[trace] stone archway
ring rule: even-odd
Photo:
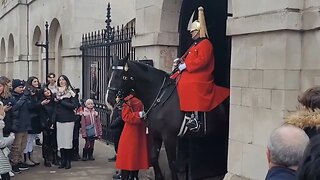
[[[14,69],[13,70],[14,63],[15,47],[14,39],[12,34],[9,35],[8,43],[7,58],[6,63],[7,61],[6,66],[6,73],[8,77],[9,78],[13,78],[14,73],[13,75]]]
[[[211,40],[215,46],[215,50],[219,51],[216,55],[216,64],[215,79],[218,84],[229,87],[230,59],[230,39],[226,37],[227,1],[210,1],[200,0],[196,1],[192,0],[180,0],[176,1],[168,0],[160,0],[156,2],[144,4],[136,4],[137,10],[136,36],[133,40],[133,44],[136,49],[136,57],[145,57],[153,59],[157,68],[170,71],[173,59],[182,54],[189,46],[191,42],[189,37],[189,33],[186,31],[189,20],[192,13],[200,4],[206,9],[210,9],[207,14],[207,24]],[[200,179],[204,177],[223,176],[227,171],[228,135],[228,128],[226,128],[220,138],[212,137],[199,140],[193,139],[185,143],[186,145],[185,149],[188,149],[187,156],[194,158],[189,160],[189,178]],[[212,143],[212,138],[215,138],[216,144]],[[217,163],[216,159],[217,157],[221,157]],[[218,174],[212,174],[213,170]],[[218,146],[223,148],[216,148]]]
[[[62,49],[63,45],[61,32],[60,31],[60,36],[56,36],[58,37],[57,43],[55,44],[56,48],[55,46],[56,51],[55,56],[55,73],[58,74],[62,74]]]
[[[3,37],[0,42],[0,67],[1,65],[0,69],[0,73],[1,72],[4,74],[2,75],[6,75],[6,68],[5,64],[6,52],[5,41]]]
[[[183,0],[180,13],[179,26],[179,48],[178,53],[180,57],[186,52],[192,43],[192,39],[188,30],[188,25],[193,12],[194,16],[192,20],[198,19],[198,7],[202,6],[204,10],[209,37],[209,39],[212,43],[214,47],[215,65],[214,79],[215,83],[222,86],[229,87],[230,61],[231,48],[229,44],[230,39],[226,35],[226,24],[228,8],[227,1]],[[223,176],[227,173],[228,141],[229,128],[227,125],[218,137],[216,134],[210,135],[202,139],[192,138],[188,139],[186,144],[188,144],[189,166],[189,175],[194,179],[202,179],[208,177],[219,176]]]
[[[43,48],[41,48],[37,46],[35,46],[36,42],[43,43],[39,41],[41,40],[41,31],[39,26],[36,26],[33,33],[32,41],[31,48],[32,46],[31,58],[29,64],[29,72],[32,73],[30,72],[34,73],[29,75],[32,75],[37,76],[42,82],[44,77],[45,79],[45,75],[44,75],[41,67],[42,67],[41,53]]]
[[[59,22],[58,19],[54,18],[51,23],[49,27],[50,28],[49,31],[49,72],[53,72],[56,74],[61,74],[62,70],[62,66],[61,64],[62,58],[61,54],[62,48],[62,36],[61,27]]]

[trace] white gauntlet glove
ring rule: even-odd
[[[178,66],[181,61],[181,58],[177,58],[173,60],[172,72],[177,66]]]
[[[139,114],[140,118],[144,118],[146,115],[146,113],[144,111],[140,111]]]
[[[178,67],[180,71],[181,72],[186,69],[186,65],[187,64],[183,63],[178,66]]]

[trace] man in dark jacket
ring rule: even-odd
[[[113,112],[111,117],[110,132],[112,132],[113,138],[114,147],[116,154],[117,152],[118,146],[120,138],[120,136],[124,126],[124,121],[122,120],[121,111],[122,110],[117,107],[113,110]],[[110,162],[116,161],[116,155],[113,157],[108,159],[109,163]]]
[[[301,129],[291,125],[284,125],[272,131],[267,146],[267,157],[269,165],[269,169],[265,180],[296,180],[296,172],[298,165],[302,159],[304,151],[309,141],[309,139],[305,132]]]
[[[12,82],[12,86],[13,90],[12,94],[13,98],[12,117],[12,130],[15,134],[15,139],[13,143],[11,148],[11,152],[12,170],[16,173],[20,173],[21,170],[25,170],[29,169],[27,165],[23,163],[22,158],[22,153],[26,146],[28,134],[28,130],[31,130],[31,120],[28,107],[31,105],[31,97],[30,99],[31,94],[32,93],[27,90],[25,91],[23,90],[24,86],[24,81],[18,79],[14,79]]]

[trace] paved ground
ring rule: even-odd
[[[41,157],[41,148],[35,146],[35,153],[37,154],[37,158],[42,163],[38,166],[30,169],[19,174],[12,178],[14,180],[90,180],[88,179],[95,180],[112,180],[112,176],[115,172],[115,164],[107,161],[108,158],[114,155],[113,145],[107,145],[103,142],[97,141],[94,154],[96,161],[88,161],[84,162],[82,161],[72,162],[72,168],[68,170],[63,169],[59,169],[55,166],[50,168],[43,166],[43,160]],[[147,180],[146,175],[145,177],[146,172],[140,172],[140,180]],[[81,140],[80,150],[83,146],[83,141]]]

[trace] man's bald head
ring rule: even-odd
[[[267,147],[269,151],[269,156],[270,162],[276,165],[280,165],[286,167],[297,166],[301,160],[303,156],[304,151],[306,147],[309,142],[309,139],[306,133],[301,129],[292,125],[286,125],[288,124],[284,125],[283,125],[276,129],[272,131],[269,139]]]

